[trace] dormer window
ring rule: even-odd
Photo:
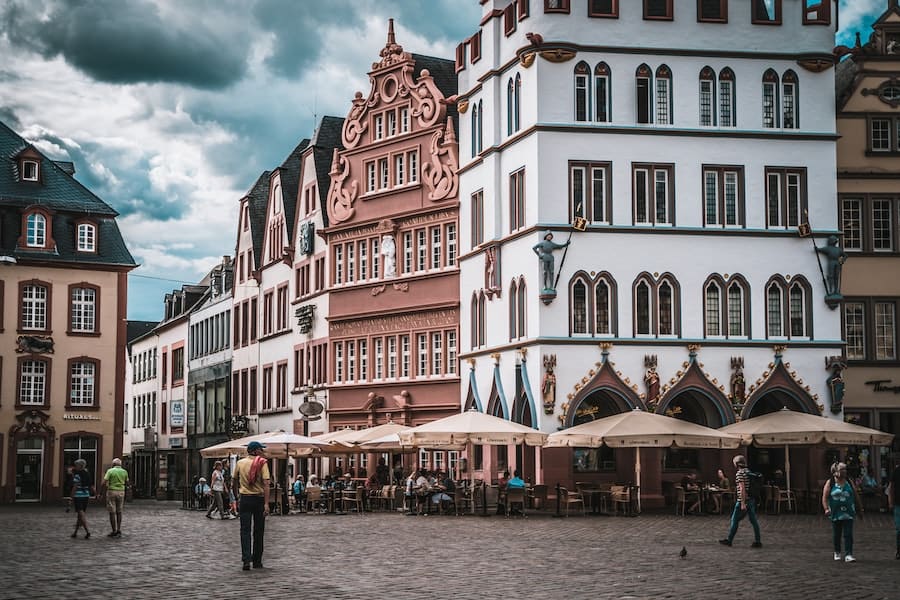
[[[80,252],[96,252],[96,226],[91,223],[81,223],[77,225],[77,250]]]
[[[39,163],[34,160],[22,160],[21,164],[22,174],[22,181],[39,181]]]
[[[39,213],[31,213],[26,218],[26,245],[29,247],[38,247],[42,248],[46,246],[46,220],[45,216]]]

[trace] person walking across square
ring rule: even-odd
[[[719,540],[720,545],[731,546],[738,529],[739,523],[744,517],[748,517],[754,532],[754,541],[751,546],[756,549],[762,547],[760,530],[756,514],[756,499],[750,493],[750,482],[751,474],[746,459],[743,455],[734,456],[733,463],[736,469],[735,481],[736,485],[736,500],[731,519],[730,529],[727,538]]]
[[[224,476],[222,470],[222,461],[216,461],[211,476],[211,490],[214,500],[210,505],[206,513],[206,517],[212,519],[211,513],[217,509],[219,513],[220,519],[227,519],[224,506],[226,493]]]
[[[106,471],[102,484],[102,489],[106,495],[107,507],[111,528],[111,532],[107,537],[121,537],[121,526],[126,486],[128,482],[128,472],[121,466],[122,462],[120,458],[114,458],[112,462],[112,467]]]
[[[91,474],[86,468],[87,461],[83,459],[77,459],[74,463],[72,492],[73,504],[77,517],[75,530],[71,535],[72,538],[76,538],[80,527],[84,527],[86,540],[91,536],[86,519],[86,511],[90,500],[95,494],[94,480]]]
[[[243,570],[250,570],[251,566],[257,569],[263,568],[262,558],[264,545],[265,518],[269,513],[269,497],[270,473],[265,455],[265,445],[253,440],[247,445],[248,456],[237,462],[232,478],[233,486],[239,497],[240,533]]]
[[[853,522],[857,512],[856,493],[853,486],[847,478],[847,465],[843,463],[837,463],[831,467],[832,477],[823,486],[822,503],[825,514],[832,521],[832,526],[834,553],[834,561],[842,561],[841,550],[841,538],[843,537],[845,554],[843,558],[844,562],[856,562],[853,553]]]

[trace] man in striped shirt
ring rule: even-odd
[[[755,541],[751,544],[753,548],[761,548],[760,530],[756,515],[756,499],[750,496],[750,480],[751,476],[746,459],[743,455],[734,456],[733,463],[737,470],[735,478],[736,486],[736,500],[731,519],[730,529],[727,538],[719,540],[720,545],[731,546],[740,522],[747,515],[754,530]]]

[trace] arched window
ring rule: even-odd
[[[509,78],[507,86],[507,135],[511,135],[514,131],[513,126],[514,118],[513,120],[514,106],[514,82],[513,78]]]
[[[735,84],[735,77],[733,71],[727,67],[720,71],[719,76],[719,98],[718,125],[722,127],[736,127],[736,107]]]
[[[521,78],[520,74],[516,74],[514,92],[514,111],[513,115],[514,119],[513,126],[514,124],[514,131],[519,131],[521,124]]]
[[[595,102],[595,120],[598,122],[612,122],[611,97],[611,71],[609,67],[604,61],[596,65],[594,72]]]
[[[775,128],[779,127],[777,105],[778,107],[778,95],[779,79],[777,74],[773,69],[769,69],[763,74],[762,87],[762,124],[764,128]]]
[[[571,296],[572,300],[571,321],[571,329],[573,334],[584,334],[588,333],[588,325],[587,321],[588,309],[588,284],[583,278],[578,277],[572,285],[572,289]]]
[[[796,281],[790,285],[789,294],[789,311],[790,337],[810,337],[810,330],[808,323],[807,291],[803,283],[799,281]]]
[[[478,103],[473,103],[471,118],[471,154],[474,159],[480,151],[478,146],[479,134],[479,123],[480,115]]]
[[[657,292],[658,322],[658,332],[659,336],[676,334],[675,327],[676,316],[675,311],[675,291],[673,286],[667,279],[663,279],[658,285]]]
[[[773,281],[767,286],[766,294],[767,337],[785,337],[783,314],[784,310],[784,291],[780,283]]]
[[[478,346],[478,324],[479,306],[477,294],[473,294],[471,301],[470,312],[470,316],[471,320],[470,325],[470,339],[471,347],[474,348]]]
[[[486,342],[486,297],[483,291],[479,294],[478,309],[478,346],[484,346]]]
[[[521,338],[526,337],[526,306],[527,290],[525,281],[523,277],[520,277],[518,286],[517,305],[517,329],[518,337]]]
[[[478,105],[478,111],[477,134],[477,149],[479,153],[483,150],[483,119],[484,113],[483,104],[483,100],[479,100]]]
[[[652,71],[648,65],[642,64],[636,69],[636,122],[640,124],[647,124],[652,122],[651,118],[652,112]]]
[[[614,285],[606,277],[602,276],[596,281],[594,288],[594,319],[595,333],[599,335],[613,335],[614,329],[613,321],[614,317],[614,307],[613,303],[615,298]]]
[[[665,65],[661,65],[656,72],[656,123],[662,125],[669,125],[673,123],[673,118],[672,111],[673,107],[672,96],[672,74],[670,69]]]
[[[636,284],[634,290],[634,303],[635,307],[634,311],[635,327],[635,331],[637,335],[651,335],[651,290],[652,286],[648,280],[641,278]]]
[[[743,285],[740,281],[732,281],[728,288],[727,297],[728,333],[728,337],[745,337],[749,335],[746,314],[746,292]]]
[[[704,294],[704,307],[705,337],[721,337],[723,334],[722,328],[721,307],[721,289],[720,284],[714,280],[707,283]]]
[[[26,245],[30,247],[42,247],[46,246],[46,218],[42,214],[34,212],[27,215],[26,220]]]
[[[591,112],[590,100],[591,88],[591,74],[589,65],[582,61],[577,64],[574,69],[575,121],[584,122],[590,120]]]
[[[787,70],[782,77],[782,127],[786,129],[794,129],[799,128],[798,80],[796,73],[792,70]]]
[[[715,94],[715,73],[711,67],[707,66],[701,70],[699,78],[699,120],[700,126],[714,126],[716,122],[715,107],[716,109]]]
[[[512,340],[518,337],[517,330],[517,305],[517,294],[518,290],[517,281],[513,280],[510,285],[508,297],[509,307],[509,339]]]

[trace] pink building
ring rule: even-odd
[[[327,240],[329,256],[329,422],[332,429],[348,426],[359,427],[393,421],[415,426],[459,411],[458,327],[459,317],[457,141],[455,135],[456,108],[453,100],[457,87],[453,61],[411,54],[396,43],[391,21],[386,45],[369,73],[371,88],[367,98],[358,91],[341,129],[343,150],[334,150],[327,201],[328,226],[321,233]]]

